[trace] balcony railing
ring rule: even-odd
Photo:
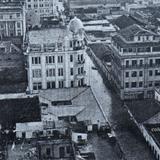
[[[81,60],[79,60],[78,59],[77,64],[84,64],[85,63],[85,59]]]
[[[76,73],[76,78],[79,79],[85,78],[83,77],[86,75],[86,71],[81,72],[83,73],[77,74]]]

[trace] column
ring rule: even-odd
[[[28,55],[28,61],[29,65],[28,63],[29,66],[27,74],[28,74],[28,84],[29,82],[28,87],[31,94],[33,91],[33,84],[32,71],[32,56],[30,55]]]
[[[46,56],[43,54],[41,56],[41,65],[42,79],[42,89],[47,89],[46,82],[46,68],[45,61],[46,57],[45,59]]]
[[[64,68],[63,66],[64,70],[64,72],[65,76],[64,74],[65,82],[65,87],[69,88],[67,87],[71,86],[69,84],[69,78],[70,72],[69,63],[68,52],[65,52],[64,57]]]

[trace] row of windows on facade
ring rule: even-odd
[[[33,90],[41,90],[42,88],[42,82],[34,82],[33,85]],[[54,81],[50,81],[48,82],[47,83],[47,89],[55,89],[56,87],[56,82]],[[64,88],[65,86],[64,85],[64,81],[62,80],[60,81],[58,81],[58,88]],[[84,79],[82,79],[78,81],[78,86],[81,87],[79,86],[84,86]],[[70,81],[70,86],[73,87],[74,87],[74,81]]]
[[[0,24],[0,29],[6,29],[4,28],[9,29],[15,29],[15,23],[12,23],[8,24],[8,28],[6,28],[6,24],[5,23],[1,23],[3,24]],[[17,22],[17,28],[20,28],[21,27],[21,23]]]
[[[126,82],[125,84],[125,88],[136,88],[141,87],[139,88],[143,87],[143,82],[141,81],[139,82]],[[148,87],[154,87],[152,86],[159,87],[160,87],[160,81],[154,81],[156,82],[150,81],[148,83]]]
[[[125,66],[127,67],[131,66],[135,67],[133,66],[143,66],[144,64],[144,60],[139,60],[139,62],[138,64],[138,60],[131,60],[131,62],[128,60],[125,61]],[[149,59],[149,66],[156,65],[160,65],[160,59],[155,59],[155,63],[153,60],[154,59]]]
[[[132,72],[125,72],[125,77],[128,78],[131,76],[132,77],[139,77],[137,76],[142,77],[143,77],[143,71],[130,71]],[[157,70],[152,71],[154,70],[149,70],[148,75],[151,76],[160,76],[160,70],[155,69]],[[139,74],[137,73],[139,72]]]
[[[55,63],[55,56],[46,56],[46,64],[51,64]],[[41,57],[32,57],[32,64],[35,64],[33,65],[37,64],[41,64]],[[58,63],[63,63],[64,61],[64,60],[63,56],[58,56],[58,60],[57,58]],[[83,54],[79,55],[78,56],[78,61],[83,61],[84,59]],[[70,62],[73,62],[74,58],[73,55],[70,55]]]
[[[32,69],[32,74],[33,78],[41,78],[42,77],[42,73],[41,69],[34,69],[33,71]],[[47,69],[46,72],[46,76],[49,77],[55,77],[56,75],[55,68],[49,68],[51,69]],[[58,76],[63,76],[64,75],[64,71],[63,68],[59,68],[58,71]],[[84,72],[84,68],[83,67],[79,67],[78,70],[78,74],[83,74]],[[73,68],[70,68],[70,75],[73,76],[74,75],[74,71]]]
[[[116,47],[120,52],[127,53],[135,53],[148,52],[152,52],[150,51],[155,52],[156,52],[160,51],[160,46],[155,46],[157,47],[143,47],[135,48],[137,47],[133,48],[126,48]]]
[[[14,14],[17,16],[13,16],[13,14],[8,15],[10,14],[8,14],[4,16],[3,14],[0,14],[0,19],[5,19],[7,18],[11,19],[15,17],[18,18],[22,15],[19,13]]]

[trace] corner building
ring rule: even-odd
[[[31,94],[38,91],[38,90],[45,89],[62,88],[66,87],[70,87],[85,86],[85,81],[86,73],[84,68],[85,60],[85,54],[84,31],[82,22],[77,18],[73,18],[70,22],[68,27],[36,30],[37,31],[30,31],[28,34],[28,47],[26,52],[28,63],[28,88]]]
[[[111,46],[113,53],[111,62],[112,66],[112,79],[116,87],[121,99],[130,99],[149,98],[153,96],[153,92],[154,88],[160,86],[160,37],[154,33],[141,27],[137,25],[133,25],[123,29],[112,38],[112,42]]]

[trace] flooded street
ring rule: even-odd
[[[88,80],[88,84],[92,87],[92,89],[103,109],[105,115],[109,121],[116,134],[117,138],[122,150],[125,154],[125,157],[129,160],[154,160],[154,158],[149,148],[146,144],[144,140],[141,136],[137,131],[138,130],[130,119],[124,107],[123,108],[123,103],[118,97],[115,93],[115,92],[108,89],[105,85],[101,76],[97,70],[92,68],[94,65],[92,61],[88,55],[86,57],[86,67]],[[99,158],[106,160],[105,155],[104,158]]]

